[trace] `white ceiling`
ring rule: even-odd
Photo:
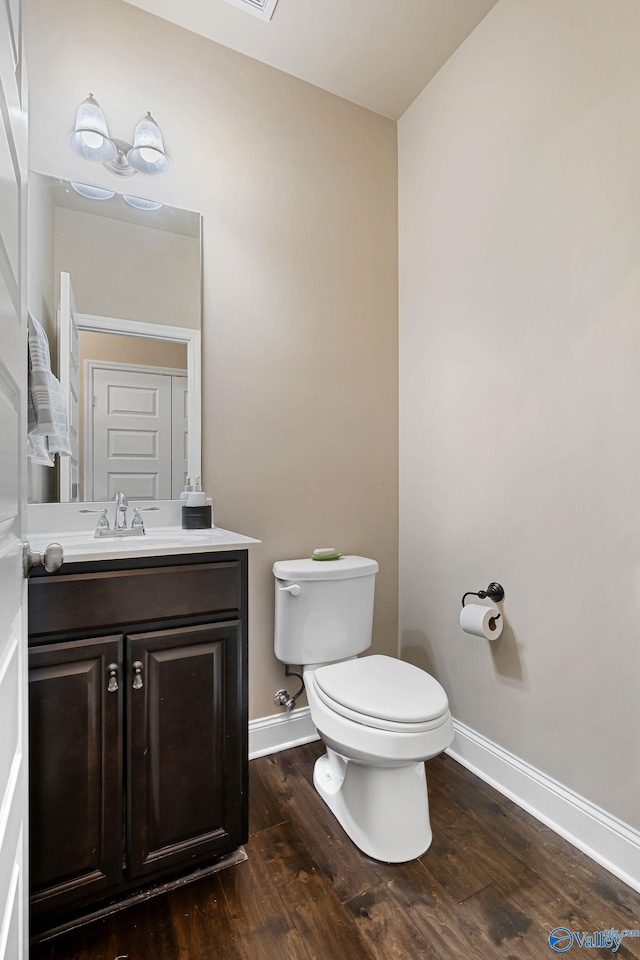
[[[125,0],[136,6],[392,119],[398,119],[440,68],[495,4],[497,0],[279,0],[271,21],[266,22],[222,0]]]

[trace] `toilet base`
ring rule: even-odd
[[[328,747],[327,753],[316,761],[313,779],[316,789],[352,841],[368,856],[386,862],[405,862],[417,858],[429,848],[432,842],[424,761],[401,766],[375,766],[344,758]]]

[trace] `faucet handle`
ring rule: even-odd
[[[95,513],[100,514],[96,527],[96,533],[99,531],[109,531],[110,527],[107,515],[107,508],[95,509],[84,508],[78,511],[82,514],[91,514]]]
[[[153,506],[149,507],[134,507],[134,516],[131,524],[131,528],[141,528],[144,532],[144,523],[140,513],[145,512],[157,512],[160,508]]]
[[[109,531],[110,527],[107,515],[107,511],[106,508],[103,508],[100,513],[97,523],[96,527],[96,531]]]

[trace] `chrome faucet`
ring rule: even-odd
[[[126,514],[128,506],[128,501],[125,493],[121,491],[117,491],[113,498],[116,503],[114,525],[114,530],[127,530]]]
[[[110,530],[106,508],[93,509],[87,508],[80,509],[79,513],[83,514],[96,513],[99,517],[94,535],[95,539],[120,537],[144,536],[146,532],[141,512],[157,512],[160,508],[156,506],[144,507],[134,507],[134,515],[131,526],[127,529],[126,515],[129,501],[124,493],[120,491],[115,494],[113,499],[116,503],[114,529]]]

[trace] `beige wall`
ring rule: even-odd
[[[91,360],[181,369],[187,369],[187,348],[185,344],[162,340],[87,331],[82,330],[79,339],[79,354],[81,371],[85,360]]]
[[[399,123],[401,416],[401,639],[405,657],[432,669],[446,687],[455,717],[638,828],[640,697],[638,697],[640,592],[640,122],[639,6],[635,0],[617,0],[615,7],[597,0],[501,0],[414,103]],[[461,633],[458,623],[461,593],[481,588],[495,578],[505,585],[507,628],[496,645]]]
[[[67,139],[77,105],[91,90],[104,107],[113,136],[129,137],[139,116],[150,108],[161,126],[174,166],[171,175],[153,180],[137,175],[135,193],[203,213],[204,247],[203,391],[204,482],[214,499],[217,524],[263,539],[263,546],[251,555],[250,708],[253,718],[277,712],[271,696],[283,683],[282,669],[273,658],[273,560],[307,555],[314,546],[330,544],[379,559],[381,567],[377,591],[374,650],[395,653],[397,640],[397,167],[395,123],[115,0],[32,0],[27,4],[31,98],[31,167],[48,173],[117,188],[121,185],[98,164],[90,165],[71,152]]]
[[[80,313],[200,329],[201,318],[200,244],[198,239],[153,228],[56,206],[55,211],[55,268],[56,286],[61,271],[70,272],[77,309]],[[121,184],[112,184],[112,188],[119,188]]]

